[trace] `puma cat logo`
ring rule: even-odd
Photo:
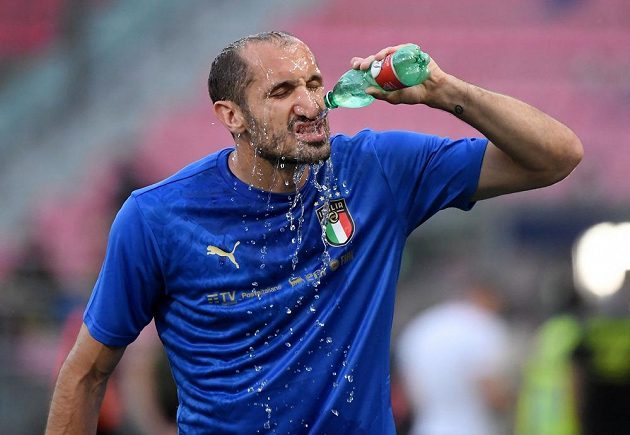
[[[207,245],[207,255],[217,255],[221,257],[226,257],[235,265],[237,269],[239,269],[239,265],[236,260],[234,254],[235,250],[240,243],[240,241],[237,241],[234,246],[231,252],[227,252],[220,248],[212,245]]]

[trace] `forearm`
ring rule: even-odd
[[[581,159],[582,149],[580,141],[570,129],[558,121],[535,108],[514,98],[489,91],[465,82],[445,73],[438,82],[429,84],[434,88],[429,90],[427,105],[450,112],[479,131],[523,169],[541,174],[551,183],[567,176]]]
[[[477,189],[471,199],[477,200],[550,185],[566,177],[582,159],[583,151],[581,141],[568,127],[537,109],[517,99],[485,90],[447,74],[432,60],[429,65],[430,76],[419,85],[388,92],[372,87],[366,91],[375,98],[395,104],[424,104],[453,114],[476,129],[490,141],[483,158]],[[352,66],[366,71],[374,60],[381,60],[398,49],[403,45],[386,48],[366,58],[352,58]]]
[[[72,361],[66,361],[60,372],[53,396],[47,424],[46,435],[67,434],[96,434],[99,411],[106,390],[107,377],[94,375],[90,373],[83,375],[77,375]]]
[[[125,347],[110,347],[100,343],[92,338],[84,324],[79,333],[75,344],[68,357],[61,368],[53,396],[47,424],[46,435],[52,435],[95,434],[96,430],[100,408],[105,392],[107,381],[124,353]]]

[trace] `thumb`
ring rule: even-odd
[[[376,98],[376,99],[380,99],[382,100],[387,98],[387,92],[383,90],[372,86],[365,89],[365,92],[370,95]]]
[[[376,99],[386,101],[393,104],[397,104],[399,101],[399,96],[400,90],[390,91],[385,91],[381,89],[374,87],[369,87],[364,91],[368,94],[372,96]]]

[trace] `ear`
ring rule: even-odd
[[[221,123],[233,134],[237,134],[245,132],[246,128],[245,120],[242,112],[239,106],[235,103],[231,101],[218,101],[213,104],[213,108],[216,116]]]

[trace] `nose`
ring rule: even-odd
[[[294,106],[294,112],[298,115],[313,119],[319,115],[323,109],[323,98],[319,93],[301,86],[296,94],[296,98]]]

